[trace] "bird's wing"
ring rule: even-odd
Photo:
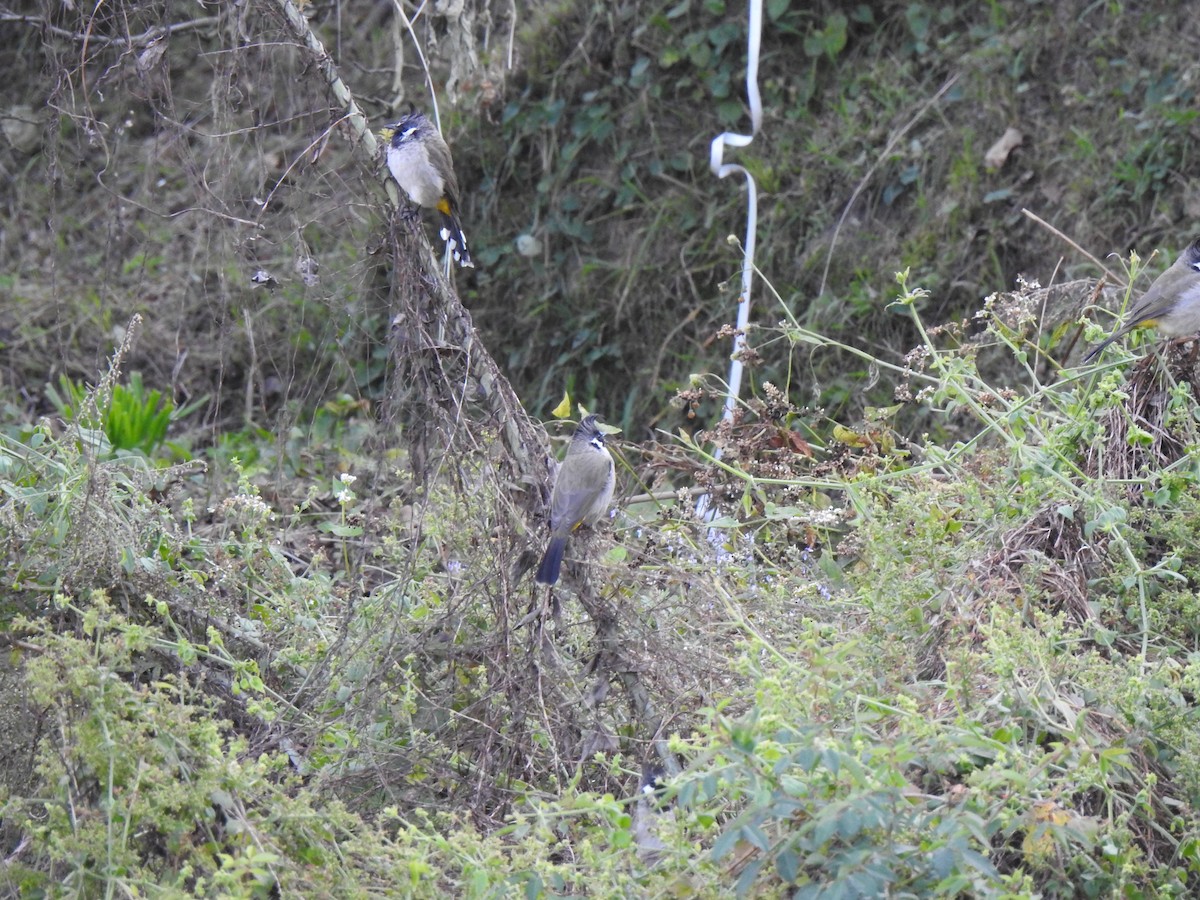
[[[1132,309],[1122,330],[1128,332],[1139,325],[1160,319],[1175,309],[1181,299],[1178,295],[1178,279],[1164,278],[1160,276]]]
[[[551,531],[564,533],[572,531],[582,523],[595,504],[601,493],[603,486],[599,489],[589,488],[580,490],[559,492],[555,497],[555,502],[551,512]]]

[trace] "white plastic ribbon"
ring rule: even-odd
[[[730,132],[721,133],[712,141],[710,149],[710,170],[720,179],[737,172],[745,176],[748,196],[746,233],[743,248],[742,280],[733,350],[731,357],[723,416],[724,421],[732,421],[739,395],[744,366],[740,358],[749,321],[757,221],[757,190],[753,175],[741,165],[722,162],[725,147],[736,148],[749,146],[760,129],[762,121],[761,99],[757,80],[761,37],[762,15],[762,0],[749,0],[749,20],[746,89],[751,118],[751,133],[747,135]],[[705,494],[697,500],[696,515],[709,521],[714,513],[709,495]],[[716,546],[721,538],[710,530],[709,539]],[[714,455],[720,457],[720,448],[716,448]]]
[[[746,237],[743,246],[744,256],[737,322],[728,380],[728,388],[723,417],[731,421],[740,391],[743,368],[739,355],[745,344],[745,333],[749,320],[757,219],[757,190],[753,175],[741,165],[722,163],[725,147],[737,148],[749,146],[760,129],[762,121],[761,98],[757,81],[762,21],[762,0],[750,0],[746,88],[752,126],[750,135],[728,132],[722,133],[712,141],[710,151],[710,170],[720,179],[737,172],[745,175],[748,197]]]

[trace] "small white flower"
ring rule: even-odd
[[[357,479],[357,477],[349,473],[343,473],[339,476],[339,480],[346,485],[350,485],[354,483]]]

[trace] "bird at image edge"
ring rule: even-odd
[[[437,130],[423,114],[414,110],[397,121],[380,129],[379,136],[386,144],[386,161],[390,172],[412,202],[421,207],[437,210],[441,216],[440,234],[454,258],[463,267],[474,267],[468,249],[459,216],[459,191],[449,148]]]
[[[1084,357],[1085,364],[1097,357],[1109,344],[1134,330],[1145,327],[1154,327],[1166,337],[1179,337],[1200,332],[1200,237],[1197,237],[1153,283],[1130,313],[1127,323],[1098,345]]]
[[[605,514],[612,499],[615,482],[615,467],[595,415],[588,415],[582,419],[573,434],[566,454],[556,477],[550,500],[550,522],[551,538],[536,575],[537,583],[552,585],[559,580],[562,558],[569,535],[581,526],[594,524]]]

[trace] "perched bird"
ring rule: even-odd
[[[537,583],[552,585],[559,579],[561,563],[568,536],[583,524],[595,524],[607,510],[612,498],[615,482],[615,470],[613,460],[606,446],[603,432],[599,429],[596,415],[588,415],[581,420],[572,437],[568,450],[557,475],[550,499],[550,520],[551,538],[536,575]]]
[[[421,207],[435,209],[442,215],[440,234],[454,258],[463,267],[474,267],[467,246],[459,217],[459,192],[449,148],[437,130],[423,114],[414,110],[398,121],[382,128],[378,134],[387,143],[386,160],[390,172],[412,202]]]
[[[1156,279],[1130,313],[1127,323],[1094,348],[1084,359],[1085,364],[1095,358],[1111,343],[1135,329],[1154,326],[1166,337],[1177,337],[1200,332],[1200,236],[1180,254],[1173,264]]]
[[[651,865],[658,862],[667,846],[659,834],[662,823],[659,818],[668,806],[664,801],[666,772],[662,766],[655,763],[647,763],[643,769],[637,798],[633,806],[631,821],[634,845],[641,860]]]

